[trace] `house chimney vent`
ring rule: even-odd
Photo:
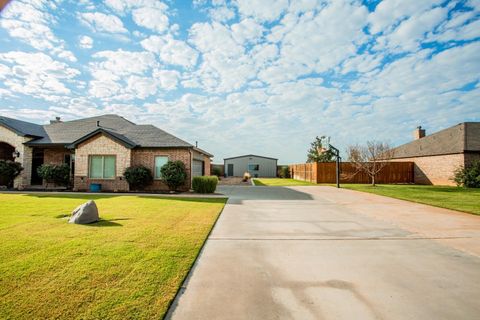
[[[425,137],[426,133],[425,129],[421,129],[423,128],[420,126],[418,126],[414,131],[413,136],[414,134],[414,139],[417,140],[422,138]]]
[[[100,127],[100,122],[98,119],[96,122],[96,126],[99,127]]]
[[[195,145],[198,149],[198,141],[195,141]]]
[[[63,122],[61,121],[61,117],[56,116],[54,120],[50,120],[50,124],[59,123]]]

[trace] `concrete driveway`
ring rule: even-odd
[[[167,316],[173,319],[480,319],[480,217],[379,196],[328,187],[254,187],[224,186],[221,191],[231,197],[201,254]]]

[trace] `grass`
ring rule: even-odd
[[[377,185],[375,188],[369,185],[353,184],[341,184],[343,188],[372,193],[385,196],[421,203],[439,207],[461,211],[470,213],[480,215],[480,189],[468,189],[456,187],[444,186],[403,185]]]
[[[304,181],[292,179],[280,178],[254,178],[254,184],[257,186],[308,186],[317,185],[314,183],[312,183]]]
[[[225,203],[225,199],[198,199],[143,197],[139,196],[47,195],[0,194],[0,319],[154,319],[162,318],[197,256],[199,251]],[[89,199],[95,199],[102,221],[89,225],[69,225],[65,217],[77,206]]]

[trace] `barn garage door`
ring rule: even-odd
[[[204,174],[203,167],[203,161],[197,160],[193,160],[192,172],[193,176],[201,176]]]

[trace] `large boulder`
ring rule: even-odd
[[[81,224],[87,224],[99,221],[99,216],[97,207],[94,201],[92,200],[91,200],[77,207],[72,213],[72,215],[69,221],[69,223]]]

